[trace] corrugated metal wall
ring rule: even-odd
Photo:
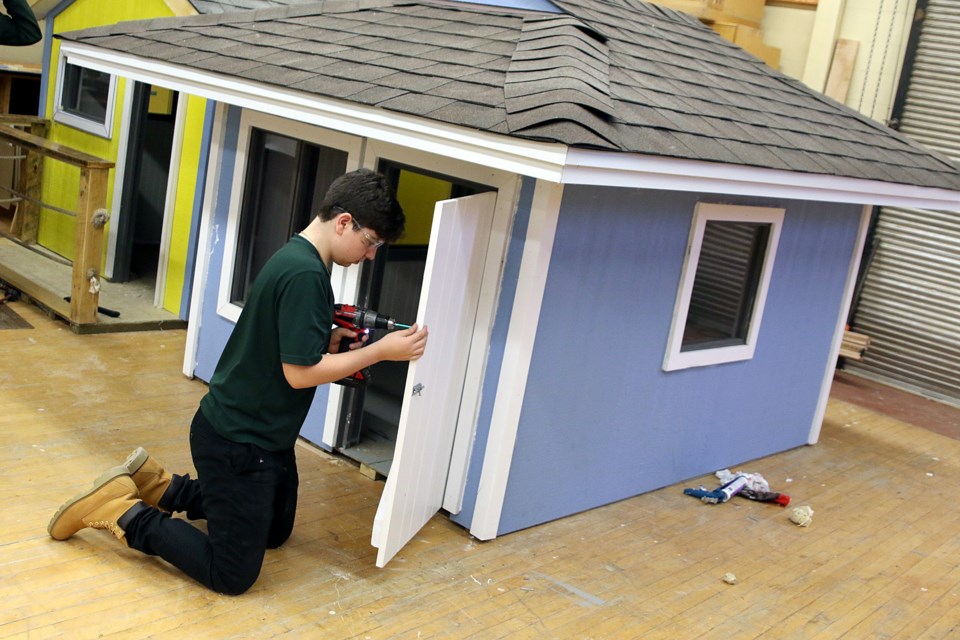
[[[883,207],[879,214],[875,231],[876,248],[865,277],[852,324],[858,330],[871,336],[872,344],[861,363],[848,363],[846,367],[879,377],[896,385],[922,391],[947,400],[960,402],[960,214]],[[905,100],[899,115],[899,131],[960,163],[960,2],[956,0],[929,0],[920,30],[915,60],[910,70]]]

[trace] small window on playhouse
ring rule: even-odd
[[[663,367],[666,371],[751,359],[755,350],[784,214],[784,209],[699,203],[696,208]]]
[[[55,120],[99,136],[109,138],[111,134],[115,86],[115,75],[72,64],[61,58],[56,97]]]

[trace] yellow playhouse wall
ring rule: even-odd
[[[162,306],[171,312],[179,315],[182,303],[182,295],[187,264],[192,217],[196,190],[196,185],[201,159],[200,155],[207,100],[194,96],[188,96],[188,100],[181,153],[171,237],[167,263],[167,274]]]
[[[179,312],[194,191],[186,176],[192,170],[191,180],[196,180],[204,100],[190,99],[187,126],[184,137],[184,149],[189,151],[191,159],[184,158],[181,163],[171,249],[164,307],[174,313]],[[126,79],[117,77],[114,99],[113,122],[110,140],[56,122],[53,118],[60,57],[60,41],[52,38],[45,99],[45,112],[51,124],[47,139],[117,163]],[[54,18],[54,32],[62,32],[126,21],[180,15],[191,9],[189,5],[167,0],[108,1],[98,0],[77,0]],[[76,211],[79,186],[79,169],[49,159],[44,163],[43,201],[54,206],[71,211]],[[74,252],[74,217],[45,209],[41,214],[38,238],[39,244],[71,260]],[[110,171],[107,191],[107,209],[113,216],[120,202],[113,202],[115,171]]]
[[[404,236],[395,244],[418,245],[425,245],[429,243],[431,229],[435,203],[450,198],[452,186],[447,181],[404,170],[401,170],[397,191],[397,198],[405,214],[406,222]]]

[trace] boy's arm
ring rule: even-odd
[[[384,360],[399,361],[410,361],[418,359],[423,353],[426,345],[428,333],[426,327],[419,329],[415,323],[410,329],[392,332],[370,345],[340,353],[328,353],[315,365],[307,366],[283,363],[283,373],[289,385],[294,388],[308,388],[337,381],[359,370]]]
[[[2,0],[8,15],[0,15],[0,45],[17,46],[25,46],[33,44],[41,40],[42,35],[33,12],[25,0]]]

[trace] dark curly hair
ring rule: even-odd
[[[341,212],[349,212],[360,226],[374,230],[379,238],[389,242],[397,240],[404,232],[405,218],[402,208],[396,199],[394,191],[384,176],[368,169],[360,169],[345,174],[334,180],[327,192],[321,205],[318,215],[324,221],[329,220]]]

